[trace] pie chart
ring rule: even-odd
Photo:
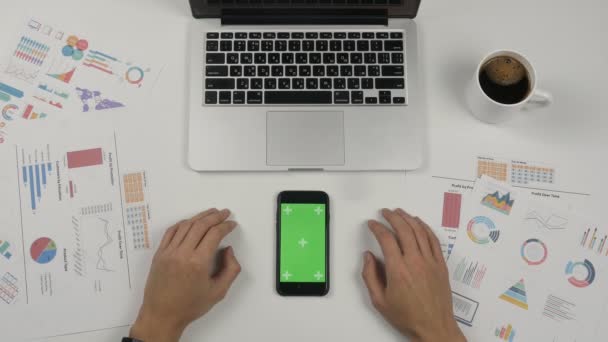
[[[42,237],[33,242],[30,248],[30,255],[34,261],[40,264],[46,264],[52,261],[55,257],[57,253],[57,249],[56,245],[54,241],[46,237]]]

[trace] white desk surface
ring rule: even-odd
[[[559,176],[566,190],[588,192],[597,197],[608,191],[607,180],[608,115],[606,111],[608,50],[606,42],[608,4],[601,0],[523,0],[501,1],[493,0],[423,1],[418,18],[421,57],[428,104],[429,155],[424,169],[408,173],[353,173],[199,174],[188,169],[185,158],[186,138],[187,25],[192,20],[187,0],[114,0],[92,1],[62,0],[20,0],[3,7],[2,38],[14,37],[16,28],[29,16],[53,20],[123,46],[135,45],[161,56],[165,67],[146,108],[121,119],[122,159],[128,158],[148,169],[152,185],[156,237],[170,224],[203,208],[214,206],[232,208],[241,226],[230,239],[243,266],[243,272],[226,300],[185,334],[184,341],[331,341],[396,341],[401,339],[372,311],[360,280],[361,251],[377,247],[364,228],[365,219],[377,216],[377,208],[402,206],[416,212],[423,209],[417,198],[422,195],[419,184],[432,175],[474,179],[474,156],[487,154],[542,161],[559,166]],[[276,193],[286,189],[323,189],[330,194],[332,202],[332,289],[328,297],[320,299],[283,299],[274,293],[274,204]],[[499,48],[512,48],[524,52],[536,65],[541,86],[554,94],[555,102],[551,107],[524,115],[504,125],[488,126],[469,116],[464,103],[463,88],[483,54]],[[125,327],[80,335],[57,337],[51,341],[118,341],[129,329]],[[588,204],[588,211],[601,213],[599,200]],[[129,306],[138,307],[141,295],[139,291]],[[146,123],[143,131],[138,124],[142,121]],[[125,306],[117,303],[117,310]]]

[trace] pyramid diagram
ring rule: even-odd
[[[520,279],[517,283],[512,286],[505,292],[498,297],[503,300],[519,307],[523,309],[528,310],[527,298],[524,283],[524,279]]]

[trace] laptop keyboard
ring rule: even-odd
[[[255,32],[207,32],[205,36],[203,99],[205,105],[407,105],[405,50],[405,35],[403,31],[387,31],[320,31],[286,32],[265,31]]]

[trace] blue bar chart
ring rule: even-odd
[[[22,150],[22,164],[21,168],[22,178],[22,183],[26,191],[25,192],[29,197],[29,203],[32,210],[35,211],[39,209],[40,203],[46,191],[50,181],[49,176],[54,174],[53,166],[48,157],[45,159],[42,152],[35,151],[31,154],[27,154]]]

